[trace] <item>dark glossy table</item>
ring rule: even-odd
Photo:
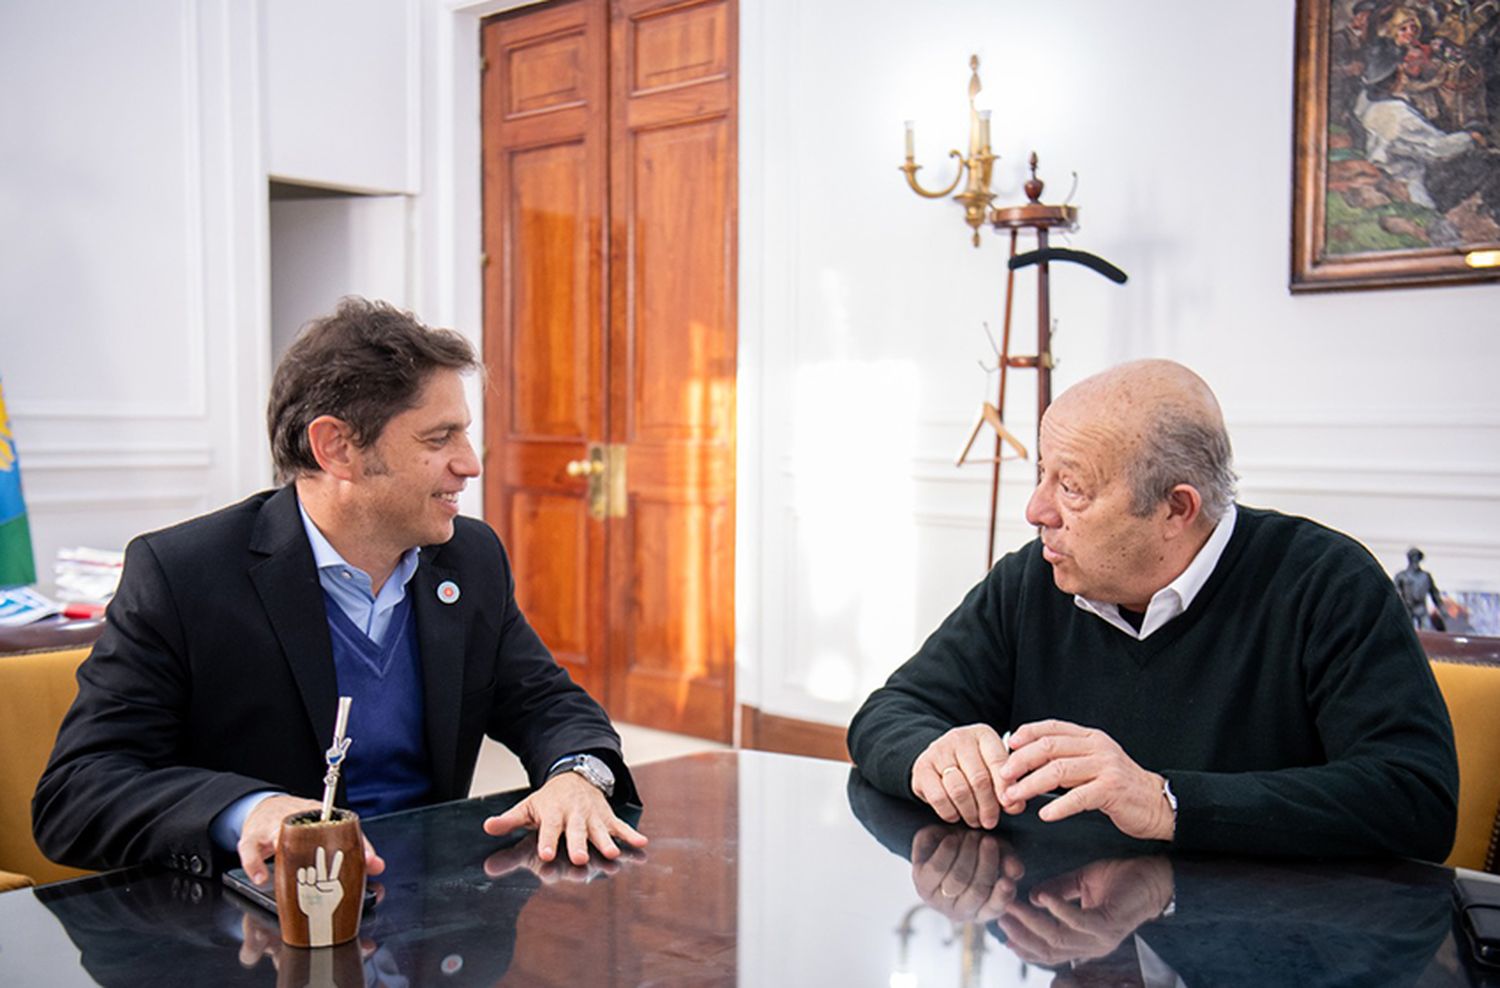
[[[635,771],[647,806],[639,822],[652,841],[641,859],[585,869],[541,867],[531,854],[533,837],[506,846],[480,832],[480,821],[518,798],[510,793],[373,819],[365,829],[389,862],[382,902],[364,918],[360,943],[315,952],[281,947],[273,919],[212,881],[136,868],[0,896],[0,985],[469,985],[870,985],[896,988],[956,985],[1461,985],[1481,983],[1454,941],[1448,870],[1406,861],[1264,861],[1162,854],[1160,846],[1122,840],[1098,820],[1047,825],[1025,815],[989,835],[941,825],[921,807],[874,793],[842,764],[751,752],[723,752],[649,764]]]

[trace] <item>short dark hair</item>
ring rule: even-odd
[[[446,368],[461,372],[482,369],[471,344],[455,331],[428,328],[411,315],[387,303],[351,296],[342,299],[334,313],[307,324],[276,367],[268,403],[267,420],[273,461],[279,483],[286,483],[303,473],[321,470],[311,450],[307,433],[308,425],[319,416],[332,415],[350,426],[354,443],[364,449],[375,443],[390,418],[415,406],[431,372]]]

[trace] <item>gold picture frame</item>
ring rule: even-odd
[[[1500,280],[1500,267],[1475,267],[1486,253],[1500,248],[1500,0],[1297,0],[1296,21],[1293,206],[1290,290],[1294,293]]]

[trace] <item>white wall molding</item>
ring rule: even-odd
[[[782,597],[765,577],[777,553],[755,535],[767,529],[768,489],[773,480],[764,440],[769,430],[765,369],[764,288],[768,258],[755,248],[766,241],[759,233],[766,225],[765,150],[760,109],[765,100],[768,82],[763,61],[752,61],[746,53],[763,51],[764,6],[748,2],[740,6],[737,188],[739,193],[738,233],[736,427],[736,524],[734,604],[735,695],[737,703],[758,707],[762,701],[762,667],[772,629],[762,617],[771,602]],[[736,717],[733,740],[740,742],[741,725]]]
[[[182,48],[184,52],[181,83],[185,135],[182,166],[186,180],[183,191],[185,198],[183,241],[187,246],[183,288],[189,298],[185,309],[197,317],[180,327],[191,373],[182,396],[185,417],[200,418],[207,415],[207,379],[209,371],[205,336],[212,324],[205,290],[206,219],[205,197],[206,193],[203,122],[205,81],[201,70],[200,25],[196,0],[182,0]]]
[[[1500,413],[1470,406],[1447,407],[1373,409],[1366,412],[1356,409],[1319,410],[1315,409],[1285,409],[1226,415],[1226,426],[1232,438],[1241,430],[1282,430],[1294,432],[1308,428],[1390,430],[1411,430],[1425,433],[1444,428],[1487,430],[1500,430]],[[922,418],[917,421],[920,428],[964,436],[974,420],[945,416],[937,418]],[[1029,432],[1034,432],[1034,409],[1029,403],[1011,417]]]
[[[965,531],[986,532],[988,527],[988,515],[977,512],[973,514],[943,513],[916,511],[911,514],[911,522],[918,527],[953,529]],[[1001,525],[997,527],[997,534],[1006,528],[1015,526]]]
[[[1408,536],[1388,533],[1369,533],[1361,540],[1374,551],[1388,550],[1402,554],[1414,543],[1420,545],[1427,555],[1460,556],[1473,559],[1486,559],[1500,563],[1500,540],[1484,539],[1427,538],[1414,540]],[[1496,569],[1495,579],[1500,582],[1500,569]]]
[[[1299,429],[1311,426],[1321,428],[1344,429],[1411,430],[1427,433],[1434,429],[1500,429],[1500,412],[1473,406],[1441,407],[1426,406],[1405,408],[1399,407],[1367,410],[1343,409],[1284,408],[1241,411],[1225,419],[1232,436],[1237,429]]]
[[[25,4],[6,10],[15,20],[5,70],[26,83],[16,115],[17,152],[0,165],[27,192],[22,215],[37,218],[11,274],[24,274],[13,318],[28,331],[21,349],[25,374],[8,381],[37,562],[45,573],[60,545],[123,546],[132,535],[239,498],[268,476],[261,436],[267,383],[264,242],[266,179],[260,152],[260,5],[227,0],[150,0],[130,9],[98,8],[82,22],[68,5]]]
[[[1411,544],[1419,544],[1427,554],[1500,562],[1500,540],[1444,537],[1417,538],[1387,531],[1362,533],[1360,541],[1376,553],[1394,552],[1402,555]],[[920,527],[982,533],[988,528],[988,514],[943,513],[916,511],[910,515],[911,524]],[[1005,547],[1017,545],[1030,540],[1034,531],[1023,524],[1002,521],[997,530],[1000,552],[1006,551]],[[1500,581],[1500,568],[1496,568],[1496,579]],[[1003,536],[1011,536],[1010,542]]]
[[[208,264],[204,284],[208,299],[206,326],[212,335],[209,356],[209,378],[216,384],[207,436],[219,460],[205,491],[209,505],[230,502],[266,485],[271,477],[263,413],[270,380],[269,246],[268,178],[265,152],[268,106],[264,99],[265,5],[216,0],[204,6],[212,15],[202,34],[205,64],[213,66],[202,148],[207,172],[214,180],[205,197],[208,207],[204,222]]]
[[[13,391],[6,404],[14,419],[69,419],[83,421],[130,419],[201,420],[207,413],[206,350],[206,325],[203,286],[203,239],[204,183],[203,162],[200,152],[203,80],[199,47],[199,5],[193,0],[177,0],[173,6],[177,39],[175,73],[177,80],[174,120],[180,138],[168,151],[181,178],[180,260],[183,266],[178,276],[168,281],[180,294],[183,320],[162,319],[152,327],[172,339],[172,348],[183,355],[185,375],[177,387],[162,389],[149,397],[104,398],[63,392],[39,397]],[[113,334],[119,329],[114,323],[96,326],[69,327],[83,336],[78,342],[85,345],[89,334]],[[138,231],[114,231],[100,230],[102,240],[116,239],[128,246]],[[85,281],[98,256],[79,259],[74,275]],[[120,148],[109,148],[105,155],[120,155]],[[109,312],[109,302],[101,300],[100,309]],[[40,249],[51,249],[51,244],[42,239]],[[74,177],[87,185],[87,175]]]
[[[780,506],[777,513],[780,517],[779,530],[788,534],[782,544],[781,562],[786,566],[782,571],[784,578],[774,581],[775,594],[766,594],[766,600],[779,599],[779,608],[769,623],[768,633],[763,633],[763,643],[775,652],[762,656],[766,661],[760,666],[761,672],[754,699],[737,697],[741,704],[754,704],[762,700],[768,688],[785,693],[795,686],[791,678],[794,673],[794,665],[771,657],[785,655],[784,649],[789,646],[801,605],[799,598],[803,593],[801,572],[793,567],[797,553],[797,537],[801,524],[797,511],[789,504]]]
[[[1500,481],[1500,466],[1480,460],[1469,462],[1421,462],[1411,458],[1393,459],[1385,461],[1312,459],[1267,460],[1237,459],[1235,465],[1237,472],[1261,474],[1304,473],[1327,473],[1345,476],[1365,476],[1384,480],[1420,475],[1474,481]]]
[[[31,444],[24,452],[22,467],[25,475],[82,471],[211,469],[216,463],[215,451],[206,444],[180,445],[141,443],[110,445]]]
[[[1420,498],[1500,499],[1500,466],[1485,462],[1356,461],[1306,460],[1237,460],[1235,465],[1243,488],[1269,492],[1374,495]],[[918,484],[955,485],[987,490],[991,482],[990,463],[978,461],[955,467],[954,457],[926,454],[910,457],[910,479]],[[1007,459],[1001,469],[1004,487],[1032,487],[1035,467],[1031,461]],[[788,454],[778,459],[778,473],[794,481],[800,473],[795,459]],[[1324,483],[1312,483],[1307,477],[1325,477]]]
[[[1260,498],[1276,495],[1391,499],[1417,501],[1500,501],[1500,487],[1490,486],[1475,490],[1456,489],[1437,485],[1426,485],[1393,475],[1387,480],[1372,479],[1365,483],[1328,481],[1322,482],[1291,477],[1279,479],[1241,472],[1241,479],[1238,485],[1240,500]],[[1423,476],[1415,470],[1410,476]]]
[[[27,497],[30,512],[54,512],[72,509],[89,511],[101,509],[114,510],[133,507],[159,511],[167,509],[184,509],[195,514],[211,506],[200,488],[183,487],[125,491],[113,490],[84,490]],[[45,561],[38,557],[39,564]]]
[[[423,71],[425,51],[423,25],[423,0],[405,0],[405,74],[406,90],[404,147],[406,180],[405,191],[414,196],[425,191],[423,161],[423,118],[426,110],[423,100],[426,84]]]

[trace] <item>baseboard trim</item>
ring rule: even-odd
[[[839,725],[832,725],[766,713],[752,706],[742,705],[741,709],[740,746],[749,749],[822,758],[850,762],[845,740],[846,728]]]

